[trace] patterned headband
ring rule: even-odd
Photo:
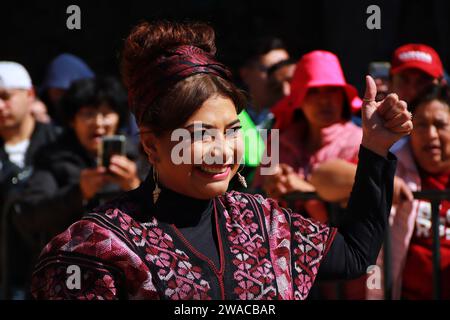
[[[151,107],[154,101],[162,94],[178,82],[194,75],[203,73],[216,75],[227,80],[231,80],[231,73],[224,65],[216,61],[213,56],[198,47],[188,45],[184,45],[168,50],[159,57],[149,69],[152,74],[145,80],[149,83],[145,88],[145,92],[141,93],[129,91],[129,105],[136,118],[138,124],[141,123],[146,110]]]

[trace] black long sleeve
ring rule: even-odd
[[[375,263],[384,239],[384,233],[392,204],[393,186],[393,181],[396,165],[396,157],[390,153],[386,159],[361,146],[359,154],[359,161],[353,188],[348,205],[346,223],[338,229],[337,233],[328,253],[323,260],[319,270],[318,279],[349,279],[356,278],[366,273],[367,268]]]
[[[68,226],[82,217],[85,208],[82,197],[80,186],[80,175],[82,170],[96,165],[95,158],[86,151],[79,143],[73,132],[68,131],[55,142],[39,150],[36,156],[33,175],[26,181],[21,197],[15,206],[16,212],[12,217],[13,222],[21,233],[44,233],[50,238],[64,231]]]
[[[37,170],[28,182],[27,187],[19,204],[20,211],[14,215],[13,220],[18,228],[24,232],[46,232],[50,238],[61,232],[72,223],[81,218],[83,211],[83,202],[79,185],[77,175],[72,176],[69,184],[60,187],[54,176],[50,171],[42,170]]]

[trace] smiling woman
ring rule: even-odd
[[[194,112],[186,122],[184,128],[192,135],[191,144],[185,141],[175,142],[170,138],[172,132],[163,133],[159,137],[151,133],[142,134],[142,144],[149,155],[154,168],[159,174],[159,183],[177,192],[199,199],[208,199],[218,194],[223,194],[227,190],[229,182],[239,168],[239,162],[235,160],[240,158],[243,151],[242,140],[238,128],[240,127],[235,106],[231,100],[218,95],[214,95],[206,100],[198,110]],[[189,155],[188,160],[181,163],[175,160],[172,151],[178,142],[186,147],[181,150]]]
[[[242,93],[231,83],[229,70],[215,59],[214,32],[208,25],[167,23],[139,24],[127,38],[123,55],[123,76],[129,91],[129,101],[141,131],[141,143],[154,170],[140,187],[98,208],[51,241],[43,251],[33,277],[32,295],[40,299],[306,299],[320,267],[321,272],[330,277],[356,277],[365,272],[367,267],[374,262],[381,246],[392,195],[392,184],[395,161],[387,151],[392,144],[411,130],[411,123],[405,104],[392,95],[380,103],[375,102],[376,88],[373,79],[367,78],[366,102],[363,107],[364,131],[356,180],[348,208],[354,219],[340,232],[329,226],[314,222],[281,207],[274,200],[234,191],[226,192],[230,181],[237,172],[243,143],[239,131],[238,113],[244,105]],[[173,131],[181,128],[189,131],[194,138],[184,142],[191,161],[175,164],[172,152],[177,143],[171,139]],[[80,289],[68,289],[66,267],[78,264],[83,275]],[[385,113],[395,114],[396,122],[386,120]],[[216,159],[211,164],[209,157]]]

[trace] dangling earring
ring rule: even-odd
[[[244,188],[247,188],[247,184],[246,180],[244,176],[242,176],[240,172],[244,169],[244,166],[242,166],[242,170],[241,168],[237,173],[238,179],[241,184]]]
[[[158,173],[155,168],[156,167],[152,166],[153,174],[153,179],[155,184],[155,188],[153,191],[153,203],[155,204],[157,201],[161,192],[161,189],[159,188],[158,181],[159,180]]]

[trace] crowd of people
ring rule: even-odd
[[[129,111],[130,96],[144,95],[140,92],[128,93],[120,80],[96,74],[83,60],[65,52],[49,63],[44,83],[33,84],[25,66],[13,61],[0,61],[0,208],[1,212],[0,271],[1,299],[29,299],[33,272],[40,253],[47,243],[97,207],[124,192],[137,189],[145,180],[154,175],[148,162],[149,154],[139,142],[136,114]],[[239,114],[244,130],[279,130],[279,163],[271,175],[260,174],[265,164],[251,163],[240,172],[248,185],[231,184],[230,189],[262,194],[287,206],[286,196],[295,192],[316,192],[318,199],[296,201],[291,205],[294,211],[321,224],[333,225],[345,229],[349,223],[347,208],[357,173],[363,129],[361,125],[361,109],[363,102],[354,86],[347,83],[338,57],[332,52],[316,50],[299,57],[292,57],[280,39],[265,36],[253,44],[239,68],[238,76],[250,100]],[[392,207],[389,219],[392,253],[393,299],[432,299],[432,260],[431,203],[414,199],[413,192],[420,190],[447,190],[450,181],[450,100],[446,74],[440,58],[434,49],[424,44],[406,44],[394,50],[391,62],[384,62],[385,72],[370,71],[376,81],[379,101],[392,92],[407,103],[415,124],[410,136],[402,138],[390,150],[399,158],[394,180]],[[441,275],[442,298],[450,300],[450,199],[440,205]],[[369,289],[366,284],[367,275],[343,282],[340,299],[383,299],[383,289]],[[102,138],[119,134],[127,136],[126,153],[112,156],[108,167],[99,166],[98,157],[102,144]],[[309,299],[336,299],[333,279],[321,275],[320,269]],[[387,109],[385,116],[393,128],[402,123],[399,115]],[[233,95],[234,89],[220,83],[209,84],[227,90]],[[376,264],[382,268],[384,257],[380,253]],[[243,145],[247,152],[251,152],[252,145]],[[339,208],[331,211],[331,203]],[[266,141],[268,150],[273,141]]]

